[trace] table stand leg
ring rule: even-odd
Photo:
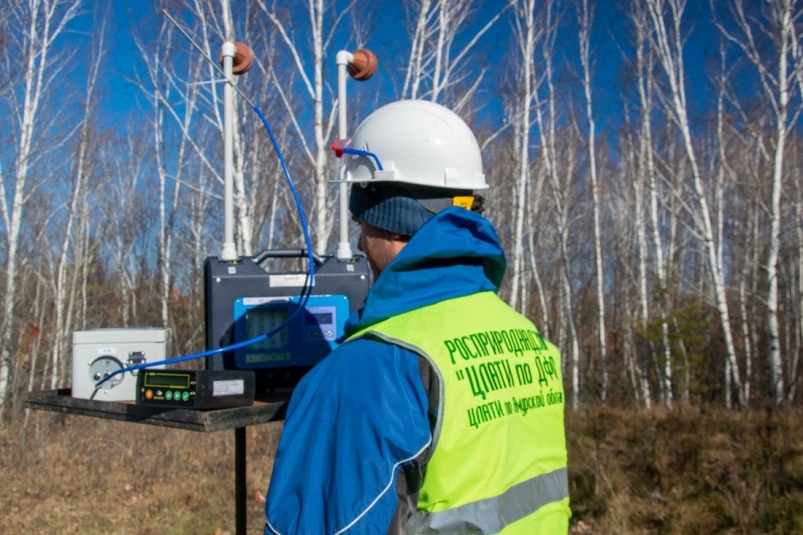
[[[234,429],[235,435],[235,491],[236,513],[236,535],[246,535],[246,428],[244,427]]]

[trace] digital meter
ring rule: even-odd
[[[255,377],[253,372],[247,371],[174,370],[147,370],[138,374],[136,404],[171,408],[200,409],[204,410],[227,408],[252,405],[255,395]]]

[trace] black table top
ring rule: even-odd
[[[80,399],[71,397],[71,388],[55,390],[30,392],[26,394],[25,403],[27,408],[87,416],[99,418],[205,432],[224,430],[283,420],[290,393],[278,394],[270,398],[257,400],[250,406],[213,410],[175,409],[137,405],[133,402],[118,402]]]

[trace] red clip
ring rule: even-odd
[[[350,138],[345,139],[335,140],[331,146],[331,150],[333,150],[337,158],[341,158],[344,152],[345,147],[342,146],[350,142]]]

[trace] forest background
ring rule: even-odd
[[[2,426],[39,436],[54,423],[25,411],[24,392],[69,386],[72,331],[103,327],[164,326],[172,328],[174,354],[188,354],[204,348],[202,261],[219,253],[223,235],[222,90],[218,74],[161,12],[168,11],[214,59],[227,38],[248,43],[256,54],[254,67],[236,82],[270,120],[303,201],[317,254],[332,254],[336,241],[335,159],[329,148],[337,134],[335,52],[367,47],[380,57],[377,74],[365,83],[349,82],[349,125],[356,125],[379,105],[402,98],[430,99],[452,108],[474,128],[481,146],[488,183],[485,214],[495,224],[507,252],[508,270],[500,294],[561,348],[568,405],[576,415],[599,410],[635,411],[636,419],[660,411],[711,411],[773,407],[797,415],[803,335],[803,183],[800,164],[803,79],[803,2],[787,0],[713,2],[682,0],[341,1],[200,0],[98,3],[60,0],[8,0],[0,16],[0,175],[0,415]],[[234,194],[237,250],[247,256],[265,249],[304,247],[299,218],[273,149],[253,111],[239,98],[236,112]],[[801,463],[799,440],[787,447],[793,467]],[[756,490],[784,494],[789,482]]]

